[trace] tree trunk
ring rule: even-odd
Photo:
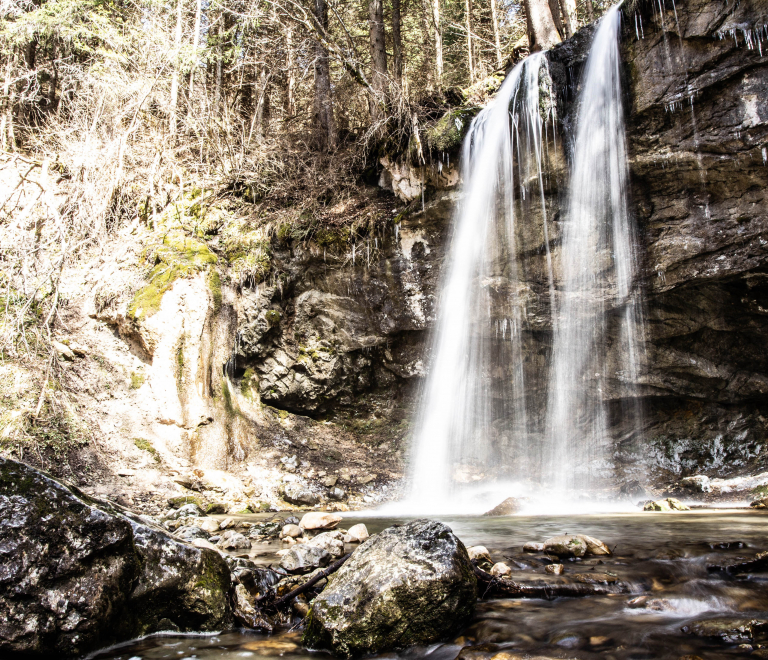
[[[571,38],[578,28],[577,10],[576,5],[576,0],[561,0],[562,4],[563,14],[567,38]]]
[[[550,11],[560,40],[562,40],[566,35],[566,33],[562,18],[562,13],[560,4],[560,0],[549,0]]]
[[[377,97],[370,102],[371,116],[374,123],[382,122],[385,117],[388,93],[387,60],[383,14],[383,0],[369,0],[368,6],[369,10],[369,32],[372,73],[372,87]]]
[[[215,71],[215,78],[214,101],[213,106],[217,113],[220,109],[222,90],[223,74],[223,34],[224,32],[222,23],[223,21],[223,16],[221,16],[217,32],[218,38],[218,42],[215,49],[216,56]]]
[[[435,32],[435,54],[436,68],[437,86],[440,87],[442,83],[443,70],[443,49],[441,23],[440,6],[440,0],[432,0],[433,19]]]
[[[176,24],[174,40],[174,57],[173,70],[170,95],[170,135],[175,137],[177,129],[177,112],[179,81],[181,65],[181,59],[180,55],[182,35],[183,5],[182,0],[177,0],[177,9]]]
[[[503,65],[500,41],[500,35],[498,23],[496,0],[490,0],[492,13],[492,22],[493,26],[496,60],[497,68],[500,69]]]
[[[472,23],[471,19],[472,7],[472,0],[465,0],[465,9],[466,25],[467,41],[468,69],[470,81],[470,85],[474,83],[474,66],[473,55],[472,32]]]
[[[401,83],[402,76],[403,60],[401,30],[401,4],[400,0],[392,0],[392,29],[393,51],[393,74],[398,83]]]
[[[594,21],[594,11],[592,3],[592,0],[585,0],[585,6],[588,18],[588,20],[590,23]]]
[[[561,41],[552,14],[548,0],[524,0],[524,6],[526,15],[527,31],[530,52],[548,49]]]
[[[286,34],[287,65],[286,100],[286,114],[290,117],[294,117],[296,111],[295,92],[296,85],[295,64],[296,57],[293,42],[293,27],[288,27]]]
[[[332,105],[329,60],[328,52],[319,41],[315,40],[314,46],[315,52],[315,87],[314,110],[314,122],[317,129],[320,147],[327,150],[333,149],[336,145],[337,137]],[[326,30],[328,26],[328,16],[326,0],[314,0],[314,13],[320,25]]]
[[[197,55],[199,48],[202,11],[202,0],[197,0],[196,7],[193,40],[193,49],[192,66],[189,75],[188,90],[189,88],[189,100],[188,111],[191,112],[192,102],[192,97],[194,86],[194,78],[197,67]]]

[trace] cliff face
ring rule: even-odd
[[[660,10],[655,3],[640,4],[624,13],[623,46],[632,213],[638,226],[641,282],[644,293],[646,367],[635,383],[612,382],[607,395],[616,476],[667,478],[699,469],[719,474],[756,469],[764,465],[768,382],[768,358],[765,350],[768,327],[768,212],[766,205],[768,130],[768,60],[760,51],[768,45],[762,25],[768,18],[768,3],[757,0],[736,4],[691,0]],[[276,300],[275,290],[263,290],[239,324],[237,356],[238,374],[251,366],[259,375],[262,400],[281,408],[309,415],[327,414],[356,402],[363,414],[375,412],[370,402],[399,400],[407,411],[413,407],[416,383],[425,370],[428,331],[434,318],[436,289],[452,220],[451,194],[432,188],[435,176],[427,176],[427,207],[407,214],[385,235],[356,246],[355,263],[327,265],[319,248],[286,250],[278,255],[289,277],[280,299],[281,322],[273,327],[260,318],[267,299]],[[527,325],[524,335],[528,408],[533,420],[532,441],[542,432],[551,332],[541,216],[531,208],[520,223],[519,255],[524,282],[512,283],[525,298]],[[574,98],[594,30],[587,28],[549,54],[550,70],[558,96],[560,158],[549,178],[547,194],[555,283],[558,287],[563,196],[568,182],[564,163],[575,116]],[[631,428],[634,418],[623,413],[635,398],[643,406],[643,429]],[[607,347],[609,364],[620,371],[623,360],[614,337]],[[386,418],[393,406],[376,409]],[[392,173],[381,181],[391,186]]]
[[[423,169],[387,159],[377,195],[385,220],[302,238],[285,237],[271,245],[275,277],[260,287],[212,290],[202,275],[178,281],[164,297],[156,317],[129,320],[124,310],[89,311],[117,328],[133,347],[135,367],[144,374],[135,395],[126,389],[125,420],[138,423],[168,462],[176,455],[179,471],[196,466],[248,471],[258,481],[283,458],[298,455],[298,475],[318,490],[317,479],[347,463],[360,466],[346,488],[357,489],[368,472],[381,483],[401,475],[399,464],[428,362],[428,340],[456,202],[457,139]],[[622,40],[632,213],[638,228],[639,275],[644,300],[646,365],[634,383],[612,377],[606,388],[610,443],[608,471],[613,478],[664,481],[696,471],[719,475],[756,470],[766,465],[768,290],[768,104],[768,36],[762,26],[768,21],[768,1],[754,0],[733,4],[703,0],[685,0],[660,12],[658,3],[640,3],[625,11]],[[515,291],[526,308],[523,341],[530,442],[538,442],[543,431],[552,338],[552,325],[541,211],[531,203],[519,215],[517,243],[520,280],[490,283],[501,293]],[[555,287],[559,287],[564,202],[579,80],[595,28],[586,28],[548,54],[550,73],[557,96],[558,135],[548,143],[553,167],[545,180]],[[492,440],[506,456],[523,437],[500,422]],[[618,376],[626,360],[614,333],[605,347],[609,369]],[[510,380],[509,366],[499,365],[492,375],[502,385]],[[626,411],[637,404],[643,409],[641,429]],[[465,131],[468,119],[459,111],[450,127]],[[272,502],[277,495],[264,485],[262,496]]]

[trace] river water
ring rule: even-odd
[[[734,575],[708,570],[709,566],[751,557],[768,548],[768,513],[738,509],[670,513],[637,513],[559,516],[463,517],[441,517],[467,545],[485,545],[495,561],[505,561],[513,570],[512,579],[527,584],[574,582],[601,582],[610,593],[579,598],[535,599],[493,599],[480,601],[472,623],[443,644],[374,656],[391,660],[454,660],[461,652],[461,660],[514,660],[518,658],[601,658],[621,660],[701,658],[768,657],[768,631],[763,650],[758,639],[704,637],[682,630],[703,619],[768,619],[768,573]],[[186,658],[306,658],[319,656],[300,648],[300,632],[287,629],[272,635],[235,631],[212,635],[157,635],[118,646],[93,656],[100,659],[125,660]],[[544,555],[522,553],[522,544],[562,533],[585,534],[599,538],[615,551],[612,557],[566,562],[563,576],[546,574]],[[342,526],[364,522],[372,534],[405,519],[363,517],[348,513]],[[252,547],[251,558],[263,564],[278,563],[279,541]],[[244,516],[253,522],[258,516]]]

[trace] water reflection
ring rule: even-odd
[[[394,660],[455,660],[513,660],[520,658],[604,658],[626,660],[696,656],[704,660],[740,657],[768,657],[768,634],[763,642],[758,633],[727,633],[752,620],[768,620],[768,573],[730,574],[710,571],[710,566],[754,557],[756,553],[768,549],[765,514],[747,511],[705,511],[674,514],[643,513],[558,517],[442,518],[467,545],[484,544],[497,561],[505,561],[513,570],[513,579],[526,583],[555,585],[575,581],[577,575],[589,579],[607,575],[620,581],[625,592],[576,599],[480,601],[474,621],[448,643],[376,656]],[[236,631],[207,636],[154,636],[97,654],[98,658],[117,660],[167,658],[307,658],[312,654],[300,648],[300,632],[285,630],[271,636]],[[567,562],[563,576],[548,575],[543,568],[551,561],[543,556],[522,553],[523,543],[562,533],[588,534],[604,541],[614,550],[614,556]],[[722,636],[700,636],[682,631],[697,621],[727,617],[736,620],[708,627]],[[276,562],[279,543],[252,549],[262,563]],[[405,519],[368,518],[364,518],[371,534]],[[350,526],[360,519],[349,514],[343,525]]]

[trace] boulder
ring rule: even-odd
[[[493,565],[490,572],[494,577],[505,577],[511,575],[512,571],[508,565],[502,562],[500,562]]]
[[[282,527],[281,533],[281,537],[286,538],[286,537],[295,538],[302,536],[302,528],[295,524],[287,524]]]
[[[349,529],[344,537],[344,543],[361,543],[365,541],[369,538],[369,534],[365,524],[360,523],[353,526]]]
[[[320,502],[320,498],[305,486],[298,483],[287,483],[282,488],[282,496],[286,501],[299,506],[315,506]]]
[[[172,626],[181,631],[218,630],[231,625],[229,569],[218,553],[176,541],[165,532],[105,502],[99,502],[22,463],[0,458],[0,656],[61,657],[78,656],[100,647]]]
[[[330,562],[332,558],[331,554],[323,548],[306,544],[301,544],[293,547],[284,554],[279,565],[285,570],[292,573],[303,573],[321,567],[327,566]]]
[[[473,616],[477,597],[477,581],[465,547],[445,524],[429,520],[416,520],[404,525],[393,526],[366,541],[338,571],[321,594],[313,600],[303,638],[304,644],[313,649],[328,649],[341,656],[347,657],[434,642],[456,634]]]
[[[580,558],[586,555],[603,556],[612,554],[610,549],[601,541],[593,537],[579,534],[580,535],[559,535],[545,540],[543,544],[543,551],[561,557],[575,557]]]
[[[759,636],[761,640],[768,632],[768,620],[763,619],[728,617],[717,618],[695,621],[682,627],[682,631],[695,636],[709,638],[717,638],[728,644],[736,644],[748,642]]]
[[[507,498],[495,507],[484,514],[486,516],[504,516],[511,515],[518,512],[520,508],[518,500],[514,498],[511,497]]]
[[[187,517],[198,517],[202,515],[202,512],[196,503],[189,503],[182,506],[165,516],[165,520],[176,520]]]
[[[687,490],[695,492],[711,492],[710,478],[703,475],[692,476],[683,478],[680,482],[681,487]]]
[[[251,548],[251,541],[242,534],[232,530],[227,530],[222,534],[220,539],[217,543],[217,546],[223,549],[228,550],[247,549]]]
[[[200,529],[209,534],[213,534],[219,531],[220,527],[218,522],[212,518],[205,518],[199,525]]]
[[[544,543],[534,542],[526,542],[523,547],[523,552],[533,552],[531,553],[543,552],[545,548]]]
[[[336,487],[332,487],[329,491],[328,495],[330,499],[337,501],[341,501],[345,499],[346,493],[342,488]]]
[[[643,511],[663,512],[678,511],[687,511],[691,509],[674,498],[667,498],[665,499],[659,500],[646,503],[643,508]]]
[[[560,535],[544,540],[544,552],[555,555],[559,557],[573,557],[580,558],[586,556],[588,545],[586,541],[580,537],[575,535]]]
[[[317,547],[326,550],[332,557],[337,558],[344,555],[344,547],[343,534],[338,531],[331,531],[321,533],[305,543],[305,547]]]
[[[301,528],[306,530],[325,529],[333,529],[342,521],[342,517],[333,513],[315,512],[304,514],[299,524]]]
[[[564,571],[564,564],[550,564],[545,567],[545,572],[555,575],[562,575]]]
[[[209,535],[204,530],[197,526],[183,526],[175,531],[176,536],[185,541],[190,542],[198,538],[207,539]]]
[[[469,557],[472,561],[492,563],[492,559],[489,552],[485,546],[473,546],[466,549]]]

